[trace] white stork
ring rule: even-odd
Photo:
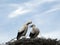
[[[32,24],[30,27],[32,28],[32,30],[29,35],[30,38],[36,38],[38,35],[40,31],[39,30],[36,26],[37,25]]]
[[[19,40],[21,36],[25,36],[27,32],[28,28],[28,25],[32,23],[32,21],[29,21],[21,27],[18,31],[17,38],[17,40]]]

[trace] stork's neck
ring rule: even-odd
[[[31,27],[33,28],[37,27],[35,26]]]

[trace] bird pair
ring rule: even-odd
[[[33,29],[32,30],[29,35],[30,38],[34,38],[37,37],[40,31],[39,30],[36,26],[36,25],[32,24],[32,23],[32,21],[29,21],[26,23],[18,30],[17,39],[18,40],[23,36],[25,36],[27,32],[29,24],[31,24],[33,25],[29,26]]]

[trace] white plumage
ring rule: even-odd
[[[38,36],[39,32],[40,32],[38,28],[33,24],[32,26],[31,24],[32,30],[30,33],[29,37],[32,38],[36,38]]]
[[[32,21],[30,21],[28,22],[21,27],[19,31],[18,29],[17,40],[19,40],[21,36],[25,36],[27,32],[28,28],[28,25],[32,23]]]

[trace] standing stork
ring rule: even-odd
[[[30,38],[36,38],[38,35],[40,31],[39,30],[36,26],[37,25],[32,24],[30,27],[32,28],[32,30],[29,35]]]
[[[28,28],[28,25],[32,23],[32,21],[29,21],[21,27],[18,31],[17,38],[17,40],[19,40],[21,36],[25,36],[27,32]]]

